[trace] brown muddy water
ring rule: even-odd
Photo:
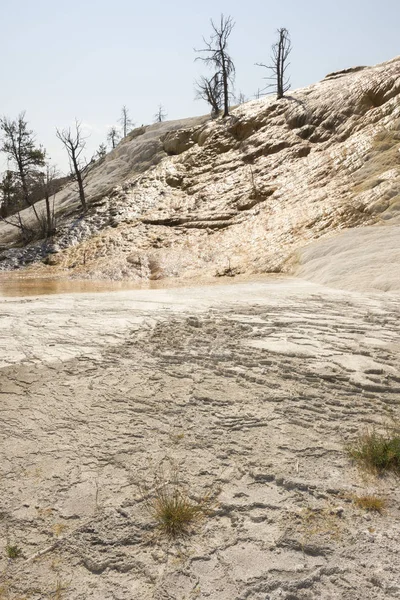
[[[144,284],[135,284],[134,282],[118,281],[99,281],[71,279],[13,277],[9,275],[0,275],[0,297],[10,297],[33,296],[59,294],[84,293],[104,292],[128,290],[135,289],[147,289],[155,287],[161,287],[155,285],[151,282]]]
[[[120,291],[196,287],[205,285],[209,286],[224,285],[247,282],[262,282],[286,278],[281,274],[247,275],[240,275],[233,278],[223,277],[216,279],[204,279],[189,280],[165,279],[153,281],[137,282],[131,281],[93,280],[58,278],[30,277],[12,273],[0,273],[0,297],[17,297],[62,294],[114,292]]]

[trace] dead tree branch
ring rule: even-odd
[[[288,30],[285,28],[280,28],[277,31],[279,37],[277,42],[272,46],[271,66],[263,63],[257,63],[255,64],[270,71],[271,75],[270,77],[265,77],[264,79],[274,82],[268,85],[261,91],[264,91],[272,87],[276,90],[277,99],[283,98],[285,93],[290,89],[290,81],[287,75],[287,70],[290,65],[288,58],[292,48],[290,36]]]
[[[212,33],[209,41],[203,38],[205,47],[194,51],[207,56],[199,56],[195,60],[201,60],[208,66],[212,67],[216,74],[221,79],[223,95],[223,104],[224,108],[223,117],[229,116],[229,99],[230,95],[229,86],[234,84],[235,68],[233,61],[228,52],[228,41],[235,24],[230,16],[226,17],[222,14],[218,25],[211,20]]]
[[[57,129],[56,134],[58,138],[63,144],[67,152],[70,164],[72,178],[77,182],[80,202],[85,213],[87,209],[87,205],[85,193],[85,181],[94,163],[94,159],[93,158],[88,162],[82,158],[82,153],[86,146],[86,138],[82,135],[81,124],[78,120],[75,120],[75,124],[74,131],[70,128],[62,130]]]
[[[218,117],[223,103],[223,90],[222,81],[217,73],[209,79],[205,77],[201,77],[201,79],[196,82],[196,98],[204,100],[211,106],[211,117],[214,118]]]

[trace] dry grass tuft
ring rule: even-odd
[[[69,584],[62,582],[61,579],[57,579],[55,589],[51,596],[54,600],[61,600],[64,596],[64,592],[68,591]]]
[[[63,523],[56,523],[52,525],[52,530],[55,536],[58,537],[62,535],[65,531],[67,529],[68,529],[67,525]]]
[[[347,451],[351,458],[364,470],[375,475],[381,475],[390,472],[400,476],[400,425],[387,426],[385,433],[378,433],[375,428],[366,431],[360,434],[355,441],[347,446]]]
[[[204,514],[204,508],[202,504],[191,501],[185,492],[176,489],[171,492],[163,490],[159,491],[154,501],[154,517],[160,529],[169,537],[174,538],[178,536],[187,534],[189,531],[189,526],[193,524],[196,520]]]
[[[340,539],[342,534],[343,524],[342,515],[344,510],[340,507],[327,506],[323,508],[317,508],[307,507],[298,515],[297,515],[300,521],[299,527],[304,537],[303,541],[303,545],[306,545],[308,540],[309,540],[316,536],[326,536],[332,539]]]
[[[354,496],[353,499],[354,504],[358,507],[369,512],[376,512],[380,514],[385,510],[387,504],[385,499],[379,497],[374,495],[366,495],[364,496]]]
[[[198,500],[191,499],[175,474],[168,480],[161,470],[155,477],[155,486],[150,498],[145,500],[145,504],[150,515],[155,521],[160,532],[170,538],[175,538],[191,534],[194,524],[208,514],[210,507],[210,497],[206,496]]]

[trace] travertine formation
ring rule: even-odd
[[[33,263],[22,275],[66,276],[147,282],[162,289],[0,298],[0,462],[2,489],[0,500],[0,600],[388,600],[400,597],[399,556],[399,481],[390,475],[380,478],[364,475],[349,458],[345,446],[368,427],[380,430],[400,419],[400,299],[399,58],[382,65],[339,72],[278,102],[270,98],[247,103],[234,109],[229,119],[213,121],[205,118],[138,128],[94,168],[88,188],[90,211],[81,216],[74,188],[66,188],[57,196],[58,233],[50,243],[17,248],[15,230],[0,223],[0,268],[5,271]],[[173,480],[194,503],[207,499],[207,511],[184,538],[169,539],[158,529],[151,507],[152,499]],[[370,494],[387,503],[383,514],[362,510],[356,500]],[[0,296],[19,286],[16,275],[0,274]],[[215,285],[183,287],[182,282],[213,281]],[[58,282],[48,279],[42,288],[49,292]],[[26,295],[34,283],[21,280]],[[290,270],[304,279],[286,276]]]
[[[14,599],[67,598],[73,600],[186,600],[194,598],[216,600],[386,600],[399,597],[399,488],[397,479],[367,477],[358,471],[345,453],[345,445],[367,426],[381,427],[397,415],[400,392],[400,359],[399,298],[395,295],[368,296],[330,290],[316,285],[280,278],[265,282],[166,291],[162,290],[2,300],[0,326],[9,349],[2,348],[1,389],[1,463],[3,488],[1,502],[1,540],[21,548],[23,555],[13,561],[0,552],[0,598]],[[208,496],[212,507],[187,538],[171,541],[162,536],[143,499],[154,494],[154,479],[161,465],[167,482],[172,473],[193,500]],[[373,493],[388,502],[385,514],[368,513],[354,505],[354,498]],[[10,331],[21,332],[11,345]]]
[[[246,103],[232,110],[231,117],[214,121],[203,118],[159,124],[135,130],[93,170],[87,190],[91,208],[86,216],[80,218],[76,193],[71,186],[60,193],[56,202],[59,230],[51,245],[37,244],[26,250],[4,250],[0,264],[7,268],[44,258],[43,273],[60,273],[84,277],[140,280],[170,278],[192,279],[227,274],[294,271],[304,259],[301,249],[311,242],[333,236],[343,229],[371,225],[394,228],[391,235],[399,235],[400,193],[399,158],[399,126],[400,58],[375,67],[351,69],[329,75],[318,84],[296,91],[279,101],[270,97]],[[366,249],[379,251],[379,240],[367,234],[353,243],[364,257]],[[394,264],[398,261],[398,243],[386,244],[381,260]],[[16,231],[0,224],[0,237],[6,247],[12,240]],[[372,281],[372,288],[393,289],[393,282]],[[315,274],[308,255],[308,266],[304,272],[310,278]],[[340,237],[329,255],[334,257],[341,245]]]

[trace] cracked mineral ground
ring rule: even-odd
[[[1,351],[1,539],[21,549],[22,555],[13,561],[1,552],[0,598],[9,599],[66,598],[70,599],[169,600],[209,599],[214,600],[380,600],[400,597],[399,564],[399,487],[396,478],[366,476],[352,463],[344,448],[366,427],[381,427],[399,417],[400,381],[400,299],[398,295],[343,292],[292,278],[267,279],[237,284],[150,291],[141,290],[2,299],[0,303]],[[156,526],[143,490],[151,496],[155,478],[161,468],[166,479],[176,477],[190,499],[210,498],[210,508],[185,537],[169,540]],[[370,493],[385,499],[386,509],[381,515],[358,508],[354,499]]]

